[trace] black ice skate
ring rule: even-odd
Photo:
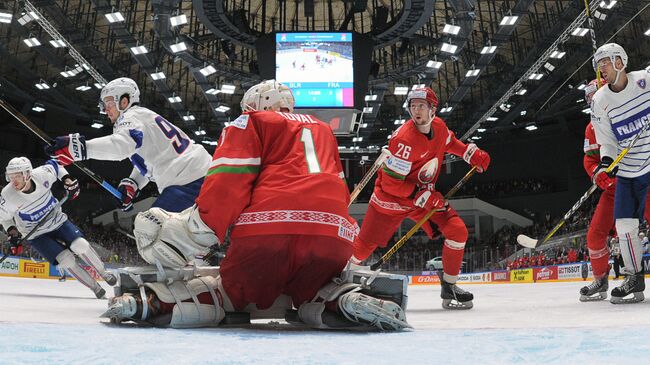
[[[611,292],[611,297],[610,301],[612,304],[635,303],[640,302],[644,300],[644,296],[643,292],[645,288],[644,271],[633,274],[627,274],[622,285],[613,289]],[[633,297],[626,298],[624,297],[631,295]]]
[[[441,279],[441,289],[442,307],[445,309],[471,309],[473,306],[473,294],[464,290],[460,288],[455,284],[451,284]]]
[[[103,277],[107,284],[111,286],[115,286],[117,283],[117,279],[116,275],[112,273],[107,271]]]
[[[94,289],[92,289],[97,299],[106,299],[105,295],[105,291],[98,283]]]
[[[608,276],[606,275],[599,279],[596,279],[590,284],[580,289],[580,301],[584,302],[593,301],[598,301],[603,300],[607,298],[608,284]]]

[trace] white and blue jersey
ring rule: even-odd
[[[627,74],[628,80],[627,86],[621,92],[614,92],[607,86],[601,88],[594,95],[591,108],[592,112],[592,123],[595,129],[597,142],[601,145],[600,150],[601,157],[605,156],[615,159],[618,155],[650,120],[650,72],[644,71],[635,71]],[[635,144],[619,164],[617,176],[625,178],[633,178],[645,175],[650,172],[650,130],[646,130],[639,138]]]
[[[0,222],[5,229],[15,226],[24,237],[29,232],[53,209],[56,209],[31,237],[33,238],[58,229],[67,219],[66,214],[62,212],[61,207],[57,205],[58,201],[51,192],[52,184],[69,173],[53,160],[48,160],[45,165],[33,169],[31,173],[31,181],[35,188],[31,193],[25,193],[17,190],[10,184],[3,188],[0,197]]]
[[[131,107],[119,117],[114,126],[112,135],[86,141],[87,157],[91,159],[117,161],[129,158],[135,167],[129,177],[137,182],[140,190],[150,181],[155,182],[160,193],[168,187],[173,186],[181,186],[189,184],[204,177],[211,163],[211,156],[203,147],[193,142],[183,131],[154,112],[146,108],[135,105]]]

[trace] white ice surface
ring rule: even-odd
[[[112,327],[101,324],[98,316],[106,307],[106,301],[94,299],[92,292],[75,281],[60,283],[55,280],[10,278],[1,277],[0,285],[0,364],[232,364],[362,364],[622,364],[626,363],[645,364],[650,353],[650,340],[644,335],[650,331],[650,302],[614,306],[607,301],[586,303],[578,302],[578,291],[584,282],[529,284],[463,285],[475,294],[474,308],[467,311],[450,311],[441,309],[438,286],[410,286],[407,318],[416,330],[399,333],[376,333],[368,334],[299,330],[283,325],[255,325],[253,329],[230,328],[187,330]],[[620,285],[621,281],[610,281],[610,288]]]

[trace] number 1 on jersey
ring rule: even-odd
[[[303,142],[304,146],[305,155],[308,168],[310,173],[320,173],[321,171],[318,159],[316,153],[312,134],[311,130],[307,128],[303,128],[301,135],[301,142]]]

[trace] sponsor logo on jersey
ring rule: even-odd
[[[43,185],[45,188],[49,188],[49,181],[45,181]]]
[[[354,231],[348,228],[339,225],[338,236],[351,242],[353,242],[354,241],[355,233]]]
[[[386,166],[391,170],[401,175],[406,176],[411,171],[412,163],[406,160],[394,156],[390,156],[386,162]]]
[[[616,131],[620,140],[621,139],[626,138],[631,136],[644,127],[644,125],[650,122],[649,118],[650,114],[640,115],[637,119],[635,119],[629,122],[624,121],[622,122],[626,124],[620,125],[620,124],[616,126]]]
[[[646,85],[646,81],[645,79],[641,79],[637,81],[638,86],[642,89],[645,89]]]
[[[437,157],[435,157],[423,165],[420,169],[418,173],[418,179],[421,183],[426,184],[432,182],[438,170],[439,165],[439,161]]]
[[[242,129],[246,129],[248,123],[249,117],[249,115],[240,115],[238,118],[233,121],[230,125],[237,128]]]

